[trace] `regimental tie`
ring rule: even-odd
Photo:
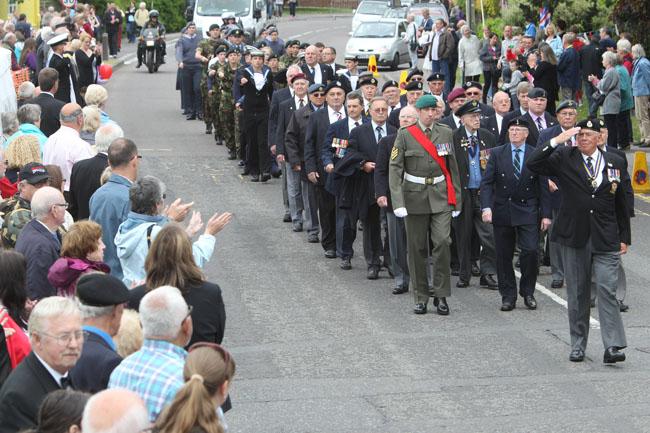
[[[70,378],[67,376],[63,377],[61,377],[60,382],[61,389],[68,389],[72,387],[72,384]]]
[[[381,126],[377,126],[376,128],[377,134],[377,142],[379,142],[383,136],[382,135],[382,128]]]
[[[468,151],[470,158],[474,158],[477,152],[477,141],[478,141],[476,136],[472,134],[469,138],[469,144]]]
[[[355,127],[358,127],[359,126],[359,122],[357,121],[354,122]]]
[[[337,115],[337,120],[341,120],[342,116],[341,112],[337,111],[335,113],[336,117]]]
[[[515,152],[513,165],[514,173],[516,180],[519,180],[521,175],[521,159],[520,155],[521,149],[518,148],[513,151]]]
[[[299,109],[302,109],[304,106],[304,101],[301,97],[299,104]]]
[[[542,131],[540,130],[544,129],[541,121],[541,116],[539,117],[537,117],[536,122],[538,129],[538,131]]]

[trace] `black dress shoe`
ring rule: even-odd
[[[414,308],[414,313],[417,314],[426,314],[427,312],[427,307],[425,303],[417,303]]]
[[[331,259],[333,259],[337,257],[336,252],[335,250],[326,250],[324,254],[326,258]]]
[[[475,263],[472,263],[471,268],[471,272],[472,276],[480,276],[480,270],[479,266]]]
[[[481,287],[485,287],[489,289],[494,290],[498,289],[498,285],[497,281],[493,278],[493,276],[488,274],[481,277],[480,281],[480,285]]]
[[[524,303],[528,309],[533,310],[534,310],[537,308],[537,304],[535,299],[533,295],[529,295],[531,296],[525,296],[524,299]]]
[[[578,348],[572,350],[570,354],[569,359],[571,362],[581,362],[584,360],[585,354],[583,350]]]
[[[624,353],[619,351],[620,350],[616,347],[613,346],[606,349],[604,353],[603,362],[609,364],[625,361],[626,357]]]
[[[556,289],[562,288],[564,284],[564,281],[562,280],[553,280],[551,284],[551,288]]]
[[[452,268],[451,271],[451,276],[459,276],[459,270],[454,268]]]
[[[395,287],[392,292],[393,295],[397,295],[405,293],[407,293],[409,290],[408,286],[397,286],[399,287]]]
[[[469,283],[470,282],[459,279],[456,284],[456,287],[461,288],[465,288],[469,286]]]
[[[302,232],[303,230],[303,225],[301,222],[297,221],[293,223],[293,227],[292,228],[293,232]]]
[[[319,242],[319,238],[317,234],[313,233],[311,234],[309,234],[307,240],[308,243],[317,243]]]
[[[375,280],[378,279],[379,269],[377,266],[370,266],[369,268],[368,266],[367,279],[371,280]]]
[[[629,306],[623,303],[624,302],[620,300],[616,301],[618,302],[620,312],[626,312],[629,310]]]
[[[343,270],[349,270],[352,268],[351,263],[351,259],[348,257],[344,257],[341,261],[340,268]]]
[[[512,311],[515,307],[515,303],[510,301],[504,301],[502,302],[501,311]]]
[[[191,114],[186,117],[186,120],[195,120],[197,118],[195,114]]]
[[[292,222],[291,214],[286,212],[283,218],[283,222],[287,223]]]
[[[252,182],[259,182],[260,180],[259,175],[251,175],[250,180]]]
[[[278,178],[280,177],[282,173],[281,170],[276,170],[271,172],[271,176],[274,178]]]
[[[261,176],[261,182],[266,182],[271,179],[271,175],[268,173],[263,173]]]
[[[434,297],[433,303],[436,307],[437,309],[437,313],[440,315],[449,315],[450,310],[445,297]]]

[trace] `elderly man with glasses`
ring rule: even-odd
[[[79,359],[83,344],[83,335],[80,311],[72,299],[60,297],[49,297],[37,303],[30,315],[28,328],[32,351],[11,373],[0,391],[0,433],[11,433],[36,427],[39,408],[48,393],[61,389],[70,388],[74,386],[70,379],[69,372]],[[37,225],[42,223],[34,221]]]

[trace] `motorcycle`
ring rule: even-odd
[[[143,37],[145,44],[145,55],[144,62],[148,69],[149,73],[157,72],[162,61],[161,56],[161,50],[158,43],[159,37],[158,29],[154,28],[148,28],[143,30]]]

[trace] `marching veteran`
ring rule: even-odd
[[[389,170],[389,183],[395,217],[405,218],[407,238],[408,264],[415,296],[414,314],[426,314],[429,295],[427,269],[429,253],[429,233],[433,244],[431,251],[435,273],[433,280],[434,305],[439,315],[449,315],[449,309],[446,299],[451,294],[450,281],[450,229],[452,216],[458,216],[461,205],[461,195],[458,168],[453,143],[452,130],[446,126],[436,123],[437,107],[437,99],[431,95],[425,95],[418,100],[415,106],[418,112],[418,121],[413,125],[400,129],[391,152]]]

